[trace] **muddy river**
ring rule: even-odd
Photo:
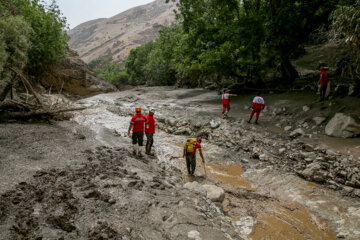
[[[251,161],[244,167],[241,157],[228,157],[226,148],[204,141],[203,149],[206,162],[204,166],[198,157],[196,175],[190,178],[186,173],[185,161],[182,157],[182,148],[187,136],[169,134],[158,130],[155,136],[155,148],[157,163],[165,169],[176,168],[182,172],[184,182],[196,181],[202,184],[214,184],[225,189],[226,195],[221,207],[223,213],[231,218],[235,225],[239,226],[247,237],[254,240],[268,239],[279,240],[284,239],[309,240],[328,240],[340,238],[351,239],[360,239],[360,200],[344,197],[337,193],[315,184],[306,181],[292,174],[282,174],[271,168],[259,168]],[[73,120],[81,125],[88,127],[96,133],[96,139],[107,145],[116,147],[119,143],[109,136],[115,132],[120,136],[126,136],[131,114],[135,106],[140,105],[144,108],[151,106],[157,109],[155,116],[185,116],[193,117],[197,112],[201,117],[202,122],[205,118],[209,121],[217,115],[219,106],[215,105],[216,94],[209,92],[202,93],[196,92],[189,93],[190,90],[179,90],[169,91],[165,97],[162,91],[148,89],[140,92],[135,90],[125,93],[116,93],[100,95],[87,99],[79,101],[78,105],[90,107],[88,109],[76,114]],[[344,140],[348,148],[346,151],[357,153],[358,142]],[[340,148],[337,143],[324,137],[321,142],[329,148]],[[123,142],[128,141],[129,150],[131,147],[129,139],[124,138]],[[169,100],[168,97],[174,95],[173,99]]]

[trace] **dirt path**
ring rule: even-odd
[[[287,125],[273,116],[271,109],[293,104],[292,111],[296,112],[304,104],[311,104],[312,100],[305,96],[301,105],[284,101],[284,96],[269,98],[270,111],[264,113],[259,126],[245,124],[242,120],[247,118],[249,111],[246,107],[250,96],[241,96],[233,102],[230,120],[219,119],[219,96],[212,91],[163,88],[141,88],[128,91],[97,96],[79,101],[78,105],[92,107],[75,115],[72,121],[57,123],[53,125],[39,124],[24,125],[20,124],[1,125],[1,164],[0,239],[21,239],[25,238],[62,239],[187,239],[190,231],[197,231],[201,239],[332,239],[340,238],[355,239],[360,238],[360,203],[358,199],[346,197],[342,191],[332,191],[327,185],[321,186],[299,178],[293,169],[294,163],[279,157],[276,151],[282,144],[287,144],[297,152],[301,139],[290,142],[286,134],[277,124]],[[134,107],[139,105],[144,108],[155,107],[159,130],[155,136],[156,158],[137,158],[130,154],[130,140],[126,136],[128,124]],[[207,162],[205,175],[199,161],[195,178],[189,178],[185,175],[184,162],[181,158],[182,145],[188,135],[204,134],[204,151]],[[217,185],[225,190],[225,198],[222,204],[211,201],[201,194],[183,188],[183,183],[195,181],[204,184]],[[356,155],[357,139],[347,144],[351,154]],[[209,124],[211,119],[220,125],[212,129]],[[321,127],[311,131],[317,131],[321,139]],[[270,157],[266,160],[261,160],[264,153]],[[255,147],[265,153],[254,152]],[[316,145],[317,138],[310,138]]]

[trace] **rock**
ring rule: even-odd
[[[172,127],[176,126],[177,122],[175,119],[168,119],[167,122],[168,125]]]
[[[242,162],[245,163],[249,163],[249,160],[247,159],[242,159]]]
[[[310,107],[306,106],[302,106],[304,107],[302,108],[304,112],[306,112],[310,110]]]
[[[289,136],[293,139],[298,137],[301,136],[305,135],[305,132],[300,128],[297,129],[291,132]]]
[[[326,119],[325,117],[315,117],[311,119],[313,120],[312,121],[318,126],[322,124]]]
[[[343,190],[348,193],[349,193],[353,192],[354,188],[350,187],[346,186],[348,187],[343,187]]]
[[[283,154],[286,150],[286,148],[280,148],[279,150],[279,154]]]
[[[200,193],[201,195],[205,196],[207,195],[207,191],[206,190],[202,185],[195,181],[193,182],[189,182],[185,184],[184,185],[183,187],[190,190],[194,192]]]
[[[188,233],[188,240],[201,240],[200,233],[198,231],[194,230],[193,230],[189,232]]]
[[[289,131],[293,128],[291,126],[287,126],[283,129],[286,131]]]
[[[210,123],[210,127],[213,129],[215,129],[219,127],[220,126],[220,122],[216,122],[215,120],[211,120]]]
[[[78,55],[75,51],[68,49],[68,55],[67,59],[60,64],[56,64],[51,67],[47,69],[39,76],[38,80],[43,86],[51,88],[53,92],[58,92],[62,90],[68,93],[85,97],[97,95],[97,94],[115,91],[117,90],[117,88],[99,76],[92,70],[88,66]]]
[[[192,132],[191,129],[183,127],[180,128],[176,131],[173,133],[176,135],[191,135]]]
[[[348,138],[355,137],[359,135],[360,135],[360,124],[359,124],[350,116],[348,116],[342,113],[337,113],[329,122],[325,127],[325,131],[326,135],[330,136]]]
[[[305,143],[304,148],[307,152],[313,152],[314,151],[314,147],[310,144],[306,144]]]
[[[354,192],[354,194],[358,197],[360,197],[360,189],[355,189]]]
[[[320,164],[318,163],[312,163],[308,165],[306,169],[301,172],[301,174],[303,177],[312,179],[316,172],[320,170],[321,168]]]
[[[222,202],[224,200],[225,194],[224,190],[220,187],[218,187],[214,185],[203,185],[207,192],[207,198],[214,202]]]
[[[338,233],[336,237],[339,238],[341,238],[342,239],[347,237],[349,233],[339,232],[341,233]]]
[[[269,157],[265,154],[261,154],[260,156],[259,154],[259,159],[262,161],[268,161],[269,159]]]
[[[251,234],[257,222],[253,217],[249,216],[245,217],[240,218],[240,220],[235,222],[235,225],[240,228],[240,233],[247,236]]]

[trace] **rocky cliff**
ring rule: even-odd
[[[109,18],[93,20],[82,24],[69,31],[70,38],[69,46],[79,53],[80,57],[86,62],[102,57],[112,56],[114,62],[124,66],[127,57],[131,49],[155,39],[158,35],[159,30],[161,25],[167,26],[175,21],[174,9],[176,8],[176,4],[172,2],[166,4],[164,0],[157,0],[152,3],[134,8]]]
[[[39,81],[44,87],[53,89],[51,91],[63,91],[75,95],[87,97],[106,92],[116,91],[116,88],[105,80],[98,76],[89,68],[85,62],[80,59],[76,52],[69,50],[69,55],[67,59],[62,63],[58,65],[52,67],[46,70],[38,79]]]

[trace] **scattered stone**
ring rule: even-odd
[[[194,181],[195,182],[191,182],[185,183],[183,187],[188,189],[194,192],[197,192],[203,195],[204,196],[208,195],[207,194],[207,192],[205,188],[200,184],[198,182]]]
[[[347,237],[349,233],[339,232],[341,233],[338,233],[336,237],[338,238],[342,238],[342,239]]]
[[[268,161],[269,159],[269,157],[265,154],[261,154],[260,156],[259,154],[259,159],[262,161]]]
[[[249,163],[249,160],[247,159],[242,159],[242,162],[245,163]]]
[[[249,216],[245,217],[240,218],[240,220],[235,222],[235,225],[239,227],[240,229],[240,233],[247,236],[251,234],[257,222],[253,217]]]
[[[314,117],[312,120],[315,124],[316,125],[318,126],[322,124],[326,119],[325,117]]]
[[[360,189],[355,189],[353,193],[358,197],[360,197]]]
[[[201,240],[200,233],[198,231],[194,230],[193,230],[189,232],[188,233],[188,240]]]
[[[286,150],[286,148],[280,148],[279,150],[279,154],[283,154]]]
[[[169,119],[167,122],[169,126],[173,127],[176,126],[177,122],[177,121],[173,119]]]
[[[290,131],[292,128],[292,126],[287,126],[283,129],[286,131]]]
[[[355,190],[351,187],[343,187],[343,190],[348,193],[354,192],[352,191]]]
[[[305,143],[304,148],[307,152],[313,152],[314,151],[314,147],[310,144],[306,144]]]
[[[213,129],[215,129],[219,127],[221,123],[219,122],[214,121],[216,120],[211,120],[210,123],[210,127]]]
[[[220,187],[218,187],[214,185],[203,185],[207,192],[207,198],[214,202],[222,202],[224,200],[225,194],[224,190]]]
[[[289,136],[291,136],[289,137],[293,139],[304,135],[305,135],[305,132],[300,128],[297,129],[291,132]]]
[[[304,107],[302,108],[304,112],[306,112],[310,110],[310,107],[306,106],[302,106]]]
[[[336,113],[334,117],[330,120],[328,124],[326,125],[325,130],[326,135],[331,136],[347,138],[355,137],[359,135],[360,133],[360,124],[357,123],[353,118],[342,113]]]

